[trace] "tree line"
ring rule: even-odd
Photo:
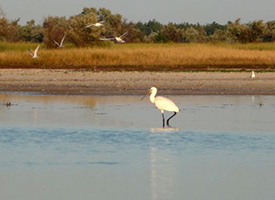
[[[55,48],[56,46],[53,40],[60,41],[66,33],[66,42],[72,43],[78,47],[84,47],[107,44],[99,40],[99,38],[106,37],[113,37],[118,36],[127,31],[131,33],[124,39],[127,43],[165,43],[169,42],[180,43],[198,43],[217,42],[240,43],[263,42],[275,42],[275,21],[269,21],[257,20],[247,23],[241,23],[241,18],[233,22],[230,21],[223,25],[216,22],[202,25],[201,24],[181,23],[178,24],[174,23],[163,24],[154,19],[147,22],[129,22],[119,14],[113,14],[109,9],[103,8],[83,8],[82,12],[76,15],[71,16],[67,19],[66,17],[50,16],[45,18],[42,25],[36,24],[34,20],[30,20],[24,25],[19,24],[19,19],[11,20],[7,19],[3,11],[0,6],[0,41],[17,42],[44,42],[47,48]],[[87,25],[100,21],[104,21],[104,27],[100,28],[94,27],[86,28]]]

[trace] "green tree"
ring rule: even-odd
[[[227,38],[226,31],[224,31],[220,29],[215,29],[214,33],[211,35],[210,36],[211,41],[216,42],[222,42],[227,40]]]
[[[129,34],[123,39],[127,42],[143,42],[145,37],[143,33],[142,33],[140,29],[136,28],[136,26],[133,22],[129,22],[128,24],[127,20],[123,20],[122,27],[122,32],[125,33],[127,31],[129,31]]]
[[[254,42],[260,39],[262,39],[263,36],[265,31],[266,31],[266,24],[262,21],[264,20],[256,20],[258,21],[253,21],[253,22],[249,24],[250,29],[250,33],[251,39],[250,37],[250,42]]]
[[[0,39],[1,41],[6,40],[7,35],[8,23],[7,19],[5,17],[1,17],[3,18],[0,18]]]
[[[157,33],[161,31],[162,31],[163,27],[163,25],[159,22],[154,19],[153,20],[149,20],[148,23],[146,23],[147,30],[149,30],[148,33],[151,34],[152,32],[156,32]]]
[[[165,43],[169,42],[169,38],[165,36],[162,32],[163,31],[159,32],[158,32],[155,37],[154,40],[156,43]]]
[[[199,34],[198,41],[197,42],[201,43],[208,42],[209,41],[209,37],[208,37],[204,28],[204,27],[198,24],[198,26],[197,30]]]
[[[6,18],[3,10],[0,5],[0,41],[11,41],[9,42],[18,41],[19,39],[18,34],[17,29],[18,31],[18,23],[20,19],[15,20],[11,21]]]
[[[251,31],[249,27],[245,24],[241,24],[240,21],[241,19],[239,18],[233,23],[228,24],[228,26],[227,30],[229,38],[233,41],[244,43],[251,42]]]
[[[154,19],[152,20],[150,20],[146,23],[138,22],[135,27],[141,31],[144,35],[148,36],[153,33],[158,33],[163,29],[163,25],[159,22]]]
[[[182,42],[183,38],[183,33],[182,29],[178,29],[175,24],[171,23],[167,23],[169,24],[165,26],[164,27],[162,30],[162,35],[170,41],[172,41],[178,43]]]
[[[119,36],[125,32],[125,28],[123,27],[123,23],[122,16],[119,14],[112,14],[111,11],[105,8],[100,8],[98,11],[98,17],[99,19],[104,21],[104,31],[101,33],[106,37],[114,37]]]
[[[34,20],[32,20],[25,23],[27,24],[23,26],[19,26],[17,31],[18,33],[19,38],[23,41],[34,42],[42,42],[44,37],[43,28],[39,25],[36,26]]]
[[[199,41],[200,34],[199,33],[195,28],[191,27],[192,28],[187,28],[184,32],[184,34],[185,42],[192,43],[194,42],[195,43]]]
[[[144,25],[146,24],[144,23],[140,21],[135,24],[135,28],[140,30],[143,34],[145,36],[151,35],[150,34],[151,31],[148,29],[146,29],[148,28]],[[148,33],[147,31],[148,30]]]
[[[95,8],[84,8],[82,13],[74,16],[71,16],[69,20],[69,27],[68,32],[71,39],[74,44],[78,47],[86,47],[94,45],[98,41],[101,31],[100,29],[92,28],[94,27],[88,28],[86,28],[86,26],[92,23],[96,23],[97,21],[97,13]]]
[[[226,25],[222,25],[217,23],[215,21],[210,24],[206,24],[204,27],[204,31],[205,29],[206,35],[207,35],[209,36],[214,34],[216,30],[222,30],[222,31],[226,30],[227,26]]]
[[[275,40],[275,21],[268,21],[266,24],[266,28],[263,34],[262,39],[265,42],[274,42]]]
[[[5,14],[2,8],[1,7],[0,5],[0,41],[6,40],[8,25],[8,21],[5,16]]]
[[[144,38],[144,42],[151,43],[157,42],[157,38],[158,34],[159,33],[153,32],[148,36],[145,36]]]
[[[10,21],[9,22],[7,32],[7,40],[11,42],[16,42],[20,41],[20,37],[18,32],[20,25],[18,23],[20,19],[19,17],[18,19]]]

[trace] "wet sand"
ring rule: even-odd
[[[75,70],[23,69],[0,69],[0,91],[27,92],[41,92],[47,94],[76,95],[126,95],[145,94],[150,87],[154,86],[159,89],[159,94],[192,95],[275,95],[275,73],[266,72],[264,73],[256,73],[256,78],[250,79],[251,72],[229,72],[225,73],[219,72],[170,72],[172,73],[159,72],[98,72]]]

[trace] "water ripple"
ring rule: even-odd
[[[29,166],[41,163],[56,163],[87,164],[117,164],[126,161],[132,157],[140,157],[147,154],[152,147],[172,153],[183,154],[212,154],[223,153],[224,155],[231,154],[237,154],[242,155],[248,153],[275,154],[275,134],[253,133],[230,133],[224,132],[218,133],[183,131],[178,130],[170,132],[152,132],[149,130],[134,130],[86,129],[54,129],[32,128],[20,128],[0,127],[0,151],[6,154],[0,158],[0,165],[24,163]],[[100,158],[106,161],[96,161]]]

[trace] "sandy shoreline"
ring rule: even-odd
[[[193,95],[275,95],[275,73],[257,73],[255,79],[249,79],[251,73],[245,72],[230,72],[226,73],[214,72],[173,72],[169,73],[147,72],[100,72],[68,70],[30,69],[0,69],[0,91],[29,92],[41,92],[47,94],[74,95],[126,95],[145,94],[148,89],[153,86],[158,88],[160,94]]]

